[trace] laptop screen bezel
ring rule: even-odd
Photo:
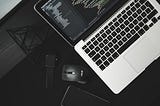
[[[107,12],[98,19],[95,23],[80,36],[74,41],[69,38],[58,26],[43,10],[41,8],[45,3],[49,1],[50,0],[42,0],[38,1],[35,5],[34,8],[45,21],[47,21],[48,24],[61,36],[63,36],[61,37],[65,39],[63,40],[66,40],[71,46],[75,46],[79,41],[83,39],[83,40],[85,39],[98,28],[101,24],[105,22],[107,18],[109,18],[115,11],[116,10],[120,7],[116,6],[121,4],[123,3],[119,1],[121,1],[122,0],[118,0],[118,2],[114,5],[117,5],[112,7],[113,8],[109,8],[109,10],[112,9],[112,12],[110,11]],[[123,5],[125,1],[126,1],[128,0],[124,0]]]

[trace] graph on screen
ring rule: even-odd
[[[84,8],[97,8],[98,9],[97,14],[99,14],[104,6],[111,0],[72,0],[72,5],[74,5],[74,6],[79,4],[83,5]]]

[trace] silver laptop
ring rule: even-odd
[[[113,9],[116,4],[124,1],[120,0],[101,0],[97,1],[91,0],[70,0],[69,2],[60,0],[42,0],[36,4],[35,9],[62,37],[73,46],[74,46],[75,50],[86,62],[104,82],[115,94],[118,94],[138,76],[144,71],[147,66],[160,56],[160,35],[159,37],[160,29],[160,6],[159,1],[155,0],[130,0],[124,3],[124,5],[112,16],[104,22],[95,30],[90,34],[84,37],[85,34],[81,34],[87,32],[88,25],[95,25],[98,20],[106,16],[103,14],[110,12],[107,10]],[[97,15],[92,16],[96,10]],[[74,43],[70,43],[71,38]],[[89,19],[90,24],[87,23]],[[81,10],[78,8],[83,8]],[[89,10],[93,10],[92,12]],[[70,39],[66,38],[69,37]]]

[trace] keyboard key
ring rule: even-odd
[[[90,52],[89,48],[86,48],[85,51],[87,54]]]
[[[106,52],[103,50],[101,50],[100,53],[102,55]]]
[[[107,34],[103,33],[102,36],[104,38],[108,37],[107,36]]]
[[[108,45],[107,47],[106,45],[104,48],[105,51],[108,51],[109,49]]]
[[[114,26],[113,24],[110,28],[112,31],[116,28]]]
[[[114,45],[114,49],[116,50],[120,47],[117,45],[118,44]]]
[[[89,53],[89,57],[92,58],[96,53],[94,50],[93,51]]]
[[[135,5],[138,9],[141,5],[140,3],[136,3]]]
[[[100,32],[101,35],[104,31],[103,28]]]
[[[135,30],[137,31],[141,28],[138,26],[139,25],[135,26]]]
[[[116,30],[117,33],[121,32],[121,30],[122,29],[118,28]]]
[[[101,67],[99,67],[102,71],[106,68],[103,64],[101,65],[99,66]]]
[[[135,25],[131,23],[129,26],[129,27],[131,30],[134,26]]]
[[[129,22],[131,22],[135,19],[131,16],[128,18]]]
[[[145,17],[147,15],[144,11],[141,15],[143,16],[141,17]]]
[[[139,2],[142,4],[146,2],[146,0],[140,0]]]
[[[108,60],[111,64],[114,60],[112,57],[109,57]]]
[[[132,38],[127,41],[119,50],[118,48],[118,53],[121,54],[131,45],[139,38],[139,35],[137,34],[135,34]]]
[[[119,34],[116,38],[119,40],[122,38]]]
[[[124,29],[125,27],[124,23],[123,25],[122,23],[120,26],[121,29]]]
[[[82,47],[83,50],[87,48],[86,44],[85,46]]]
[[[114,22],[111,22],[107,25],[111,26],[113,23]]]
[[[99,33],[95,36],[97,38],[101,35]]]
[[[108,67],[110,63],[106,60],[104,63],[105,66]]]
[[[138,23],[137,19],[136,19],[133,21],[134,25],[137,25]]]
[[[139,8],[137,11],[138,14],[141,14],[142,12],[141,8],[140,10]]]
[[[90,40],[87,44],[88,45],[92,44],[91,43]]]
[[[109,48],[110,46],[110,49],[113,45],[113,43],[111,41],[108,45]]]
[[[135,12],[136,10],[136,8],[134,6],[131,8],[132,12]]]
[[[100,54],[97,54],[91,59],[95,62],[96,61],[101,57]]]
[[[131,31],[130,30],[127,26],[124,30],[127,32]]]
[[[129,33],[126,35],[128,39],[131,38],[132,35]]]
[[[113,31],[111,35],[114,37],[118,34],[114,31],[114,33]]]
[[[109,42],[106,38],[103,42],[105,44],[107,44]]]
[[[104,29],[106,30],[110,27],[107,26],[105,26]]]
[[[94,47],[94,45],[92,44],[88,47],[92,50]]]
[[[134,13],[133,16],[135,18],[139,15],[136,13]]]
[[[113,22],[116,22],[117,20],[117,18],[115,18],[114,17]]]
[[[146,8],[146,6],[144,5],[140,7],[142,8],[141,9],[144,11]]]
[[[109,57],[111,55],[108,51],[105,55],[107,57]]]
[[[141,37],[145,32],[143,28],[138,31],[138,32]]]
[[[143,20],[144,23],[147,23],[148,21],[147,17],[146,19],[145,17]]]
[[[123,30],[120,34],[122,35],[120,36],[124,36],[126,34]]]
[[[109,41],[113,39],[113,38],[110,34],[107,38]]]
[[[98,41],[96,40],[92,43],[96,46],[98,45]]]
[[[143,27],[144,25],[143,21],[142,23],[141,21],[139,24],[140,27]]]
[[[123,40],[121,41],[126,42],[127,40],[127,38],[125,37],[121,39]]]
[[[99,59],[96,63],[98,66],[103,62]]]
[[[117,39],[115,37],[112,41],[114,44],[117,43]]]
[[[100,38],[96,39],[100,42],[103,40],[102,37],[98,37]]]
[[[125,20],[121,18],[117,21],[120,23],[121,23]]]
[[[125,13],[122,17],[125,19],[129,18],[128,17]]]
[[[107,58],[105,56],[102,56],[101,58],[104,62]]]
[[[116,51],[112,56],[115,60],[119,55]]]
[[[101,49],[98,47],[95,48],[96,52],[97,52]]]
[[[105,31],[107,32],[106,33],[109,35],[111,32],[111,30],[109,29]]]
[[[148,8],[145,10],[148,15],[151,11],[151,10],[152,9]]]
[[[129,23],[129,21],[127,20],[123,23],[127,26]]]
[[[103,42],[102,44],[101,42],[99,45],[100,48],[103,48],[104,46]]]
[[[141,16],[138,16],[137,18],[140,22],[143,18]]]
[[[150,2],[148,1],[144,4],[152,10],[154,9],[154,8]]]
[[[154,23],[158,22],[158,19],[154,17],[153,19],[152,17],[152,22]]]
[[[124,42],[120,41],[118,42],[119,46],[123,45],[123,43]]]
[[[108,51],[112,54],[113,54],[115,50],[112,48]]]
[[[120,24],[117,22],[114,23],[115,27],[118,27]]]
[[[158,12],[159,11],[155,10],[151,12],[147,17],[149,20],[157,14]]]
[[[133,35],[137,32],[133,29],[130,31],[132,35]]]
[[[149,30],[148,24],[147,26],[146,24],[143,28],[145,29],[145,31]]]
[[[151,27],[155,24],[152,23],[148,26]]]
[[[92,43],[95,39],[95,37],[94,37],[91,39]]]
[[[127,10],[124,10],[120,13],[124,14],[126,11]]]
[[[118,14],[117,18],[120,18],[122,15],[123,14]]]
[[[133,1],[130,5],[131,7],[134,6],[134,2]]]
[[[129,17],[132,13],[133,12],[129,10],[127,13],[127,14]]]

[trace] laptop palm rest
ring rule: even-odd
[[[125,56],[125,58],[128,62],[135,70],[138,73],[142,72],[147,66],[151,64],[151,62],[153,62],[158,53],[158,49],[151,43],[151,39],[148,37],[146,37],[140,41],[137,45],[130,49],[128,53]]]

